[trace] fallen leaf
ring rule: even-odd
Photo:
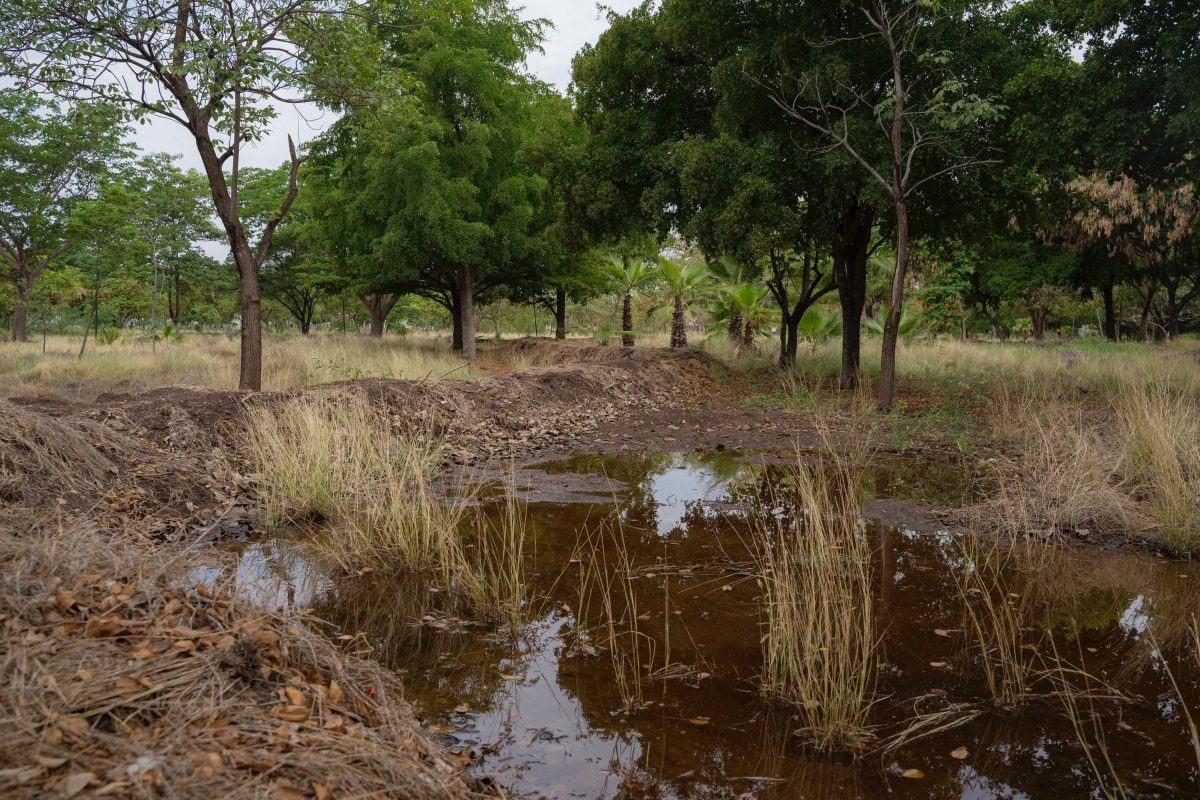
[[[636,617],[640,621],[647,621],[651,619],[651,615],[647,614],[643,614]]]
[[[62,798],[69,798],[74,796],[85,789],[88,785],[96,780],[96,775],[91,772],[74,773],[66,777],[60,784],[60,792]]]
[[[93,673],[89,670],[84,668],[78,670],[77,674],[80,680],[86,681],[91,679],[93,677]]]
[[[507,673],[502,673],[500,677],[504,680],[518,681],[523,680],[523,676],[519,674]]]
[[[65,764],[68,759],[64,757],[57,757],[37,756],[36,760],[40,765],[49,769],[55,769]]]
[[[960,747],[950,752],[951,757],[960,760],[966,759],[969,755],[969,751],[964,747]]]
[[[464,714],[469,713],[469,706],[466,704],[460,704],[454,708],[455,713]]]
[[[303,694],[299,689],[289,686],[282,689],[286,700],[290,705],[299,706],[305,705],[305,699]]]
[[[710,720],[706,718],[693,718],[688,720],[689,724],[694,726],[699,727],[707,726],[710,722]]]
[[[911,768],[905,770],[900,773],[903,778],[915,780],[923,779],[926,775],[919,769]]]
[[[945,629],[939,629],[941,628],[933,630],[935,634],[942,637],[949,637],[949,631]]]
[[[732,591],[732,587],[729,585],[724,585],[721,587],[722,591]]]
[[[331,703],[340,704],[344,699],[344,694],[336,680],[331,680],[329,685],[328,694],[329,700]]]
[[[947,666],[947,662],[941,661],[934,661],[930,662],[930,666],[936,668],[943,668]]]
[[[298,705],[290,705],[283,708],[276,710],[275,715],[279,718],[291,722],[303,722],[307,720],[309,716],[309,710],[306,706]]]
[[[76,598],[71,592],[61,587],[57,587],[54,592],[56,602],[60,609],[66,611],[76,605]]]

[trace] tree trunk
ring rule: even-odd
[[[742,333],[743,321],[740,312],[736,310],[731,313],[729,320],[727,333],[729,340],[735,343],[740,343],[742,340]]]
[[[754,325],[752,320],[746,319],[742,327],[742,335],[739,344],[739,351],[741,355],[749,355],[753,353],[755,348],[755,332]]]
[[[685,326],[684,307],[682,295],[676,294],[674,298],[674,304],[670,340],[670,346],[673,348],[685,347],[687,344],[687,339]]]
[[[1149,319],[1155,296],[1157,292],[1157,286],[1152,284],[1148,290],[1143,296],[1143,301],[1140,316],[1137,334],[1137,341],[1143,343],[1149,340]]]
[[[565,340],[567,335],[566,313],[567,311],[567,294],[565,286],[557,286],[556,290],[555,313],[555,340]]]
[[[370,336],[377,338],[382,338],[385,328],[387,318],[399,298],[396,294],[374,293],[364,296],[363,301],[368,310],[370,318]]]
[[[635,339],[633,332],[632,294],[629,292],[625,292],[623,299],[622,322],[622,346],[628,348],[634,347]]]
[[[28,317],[27,300],[28,289],[24,286],[24,279],[19,279],[13,283],[14,289],[14,306],[12,316],[12,337],[14,342],[27,342],[27,321]]]
[[[1178,299],[1179,280],[1166,281],[1165,333],[1168,340],[1174,340],[1179,337],[1180,331],[1181,304]]]
[[[896,251],[894,272],[891,283],[891,291],[887,315],[885,320],[881,356],[880,381],[880,391],[878,401],[878,410],[885,413],[891,410],[895,392],[896,352],[899,327],[903,310],[905,281],[908,257],[909,236],[906,200],[902,196],[898,196],[895,202],[896,224]]]
[[[861,323],[866,297],[868,253],[874,218],[874,208],[860,204],[858,198],[852,198],[835,225],[832,240],[834,277],[837,285],[841,313],[842,331],[841,363],[839,385],[842,390],[856,389],[860,382],[860,369]]]
[[[1031,309],[1032,334],[1035,340],[1040,342],[1045,340],[1045,323],[1048,312],[1046,308],[1035,307]]]
[[[93,292],[92,313],[92,322],[95,326],[98,337],[98,315],[99,297],[102,280],[98,275]],[[81,360],[85,352],[90,326],[85,323],[83,341],[77,358]]]
[[[474,289],[473,272],[470,266],[462,266],[459,271],[459,298],[463,357],[468,361],[474,361],[476,357],[476,348],[475,325],[473,305],[473,293]]]
[[[1114,287],[1113,283],[1110,279],[1102,288],[1104,311],[1103,331],[1106,338],[1114,342],[1118,341],[1117,319],[1115,306]]]
[[[782,366],[790,366],[795,364],[797,358],[798,346],[798,327],[803,315],[799,313],[793,313],[785,326],[785,340]]]
[[[452,350],[455,352],[462,352],[463,348],[463,338],[461,294],[456,286],[451,291],[451,305],[450,310],[452,318]]]

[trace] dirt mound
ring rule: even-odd
[[[716,392],[711,356],[695,350],[623,349],[533,339],[501,343],[508,354],[518,353],[524,369],[510,374],[473,381],[362,380],[337,383],[296,392],[254,394],[189,387],[166,387],[125,394],[106,394],[87,404],[17,398],[0,406],[0,524],[54,517],[69,524],[86,518],[107,529],[117,529],[159,539],[219,535],[247,528],[256,502],[252,477],[248,476],[241,432],[247,407],[280,404],[300,394],[362,393],[386,406],[395,426],[432,428],[447,439],[451,461],[462,464],[521,457],[552,448],[566,447],[601,428],[648,409],[683,407]]]
[[[180,556],[138,546],[127,537],[78,528],[0,537],[0,712],[0,793],[7,797],[86,796],[143,797],[352,797],[448,798],[470,796],[456,765],[447,762],[411,716],[396,676],[380,666],[348,654],[312,630],[302,618],[281,616],[237,601],[203,585],[181,588]]]

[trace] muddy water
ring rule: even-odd
[[[1101,796],[1098,782],[1058,698],[1033,697],[1016,709],[996,708],[989,697],[953,575],[969,568],[954,536],[906,527],[912,499],[946,502],[964,497],[969,488],[953,467],[913,464],[882,466],[869,471],[861,488],[872,523],[876,611],[882,631],[873,722],[880,740],[896,733],[922,712],[965,723],[885,752],[869,751],[857,759],[823,756],[808,749],[788,712],[760,700],[753,682],[761,664],[759,590],[749,564],[743,508],[752,508],[788,468],[769,458],[731,453],[703,455],[628,454],[561,461],[521,471],[517,489],[531,498],[526,569],[536,604],[519,643],[463,621],[439,588],[384,575],[327,579],[284,538],[254,543],[241,552],[237,567],[241,584],[270,602],[308,607],[405,676],[408,698],[430,724],[516,795],[545,797],[1066,798]],[[1200,796],[1200,780],[1181,704],[1162,665],[1171,663],[1191,710],[1200,696],[1200,669],[1184,655],[1188,623],[1200,610],[1200,567],[1129,554],[1089,553],[1049,554],[1024,550],[1009,555],[1003,573],[1009,602],[1020,609],[1030,663],[1051,664],[1053,651],[1078,665],[1126,700],[1081,701],[1083,715],[1096,712],[1121,781],[1138,797]],[[626,621],[637,618],[643,708],[623,714],[612,652],[604,647],[599,602],[580,593],[588,563],[620,564],[623,552],[632,566],[636,614],[616,613]],[[580,540],[587,530],[598,549],[581,553]],[[621,546],[594,531],[619,531]],[[1043,679],[1033,691],[1048,694],[1053,682]]]

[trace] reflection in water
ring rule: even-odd
[[[742,513],[773,513],[763,488],[786,481],[787,467],[735,453],[593,456],[543,466],[551,476],[596,472],[617,487],[616,505],[561,502],[530,505],[527,573],[544,609],[516,645],[456,620],[458,608],[435,587],[393,575],[334,576],[306,562],[286,538],[249,545],[223,575],[271,604],[308,606],[341,634],[362,636],[382,662],[404,672],[407,696],[436,728],[485,749],[481,766],[520,796],[607,797],[952,798],[1091,797],[1097,787],[1057,701],[1031,701],[1016,713],[992,709],[963,726],[918,740],[891,754],[855,760],[817,756],[790,734],[798,725],[785,709],[771,708],[758,698],[755,681],[761,663],[759,598],[755,578],[747,573]],[[1200,674],[1184,659],[1188,623],[1200,610],[1194,567],[1139,556],[1072,552],[1049,556],[1015,552],[1004,566],[1005,588],[1020,599],[1021,618],[1032,643],[1048,629],[1064,653],[1083,653],[1089,670],[1144,701],[1106,708],[1110,751],[1127,785],[1157,796],[1196,796],[1200,781],[1180,710],[1148,635],[1151,629],[1181,681],[1186,701],[1194,708],[1200,692]],[[884,635],[874,723],[883,731],[907,722],[917,697],[991,707],[951,574],[966,568],[962,548],[949,533],[926,534],[875,526],[871,532],[879,580],[875,598]],[[576,618],[579,565],[570,563],[581,535],[615,513],[634,569],[640,626],[688,677],[648,683],[644,696],[653,704],[634,715],[623,715],[609,657],[571,647],[576,630],[592,621]],[[969,490],[955,468],[909,462],[897,468],[876,468],[859,487],[865,499],[910,498],[955,501]],[[912,767],[922,771],[921,781],[898,777]],[[960,747],[969,752],[964,760],[949,755]]]

